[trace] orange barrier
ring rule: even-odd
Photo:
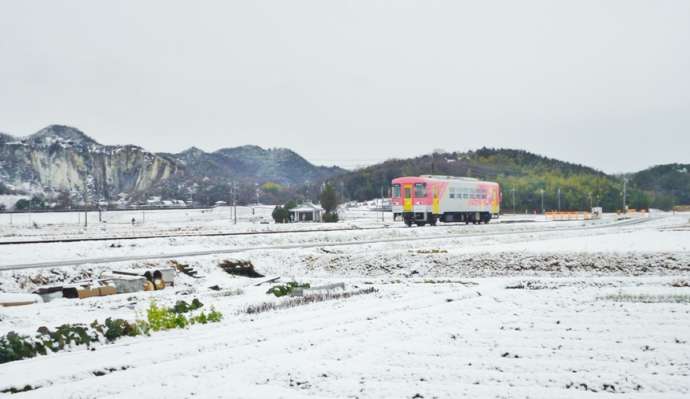
[[[644,217],[649,216],[649,211],[645,209],[638,210],[636,209],[628,209],[627,212],[619,211],[616,212],[618,216],[623,215],[637,217]]]
[[[589,220],[593,219],[592,213],[588,212],[572,211],[552,211],[550,212],[545,212],[545,216],[550,220],[558,221],[573,220]]]

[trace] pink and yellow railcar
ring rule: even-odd
[[[395,218],[401,217],[408,226],[415,224],[422,226],[426,224],[436,225],[437,221],[447,222],[488,223],[492,218],[497,217],[500,211],[501,194],[499,184],[494,182],[481,181],[475,178],[428,175],[418,176],[400,177],[392,180],[391,201],[392,209]]]

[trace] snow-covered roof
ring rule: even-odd
[[[310,202],[306,202],[295,208],[290,209],[290,212],[312,212],[316,210],[317,211],[323,211],[323,208]]]

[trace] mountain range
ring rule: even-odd
[[[122,193],[136,198],[151,194],[175,191],[195,191],[194,185],[206,184],[225,185],[230,183],[261,184],[269,182],[281,185],[301,185],[307,182],[318,182],[345,171],[337,167],[315,166],[296,153],[288,149],[266,149],[251,145],[221,149],[209,153],[193,147],[179,153],[154,153],[134,145],[103,145],[76,128],[60,125],[51,125],[27,137],[17,137],[7,134],[0,133],[0,181],[6,188],[28,192],[32,191],[87,192],[100,199],[113,199]]]
[[[392,179],[402,175],[436,174],[473,177],[500,182],[504,194],[502,208],[522,212],[547,209],[585,209],[599,204],[609,211],[621,208],[624,179],[627,183],[625,203],[635,208],[654,207],[668,209],[677,204],[690,204],[690,164],[658,165],[639,172],[622,175],[610,175],[592,168],[534,154],[523,150],[482,148],[475,151],[428,154],[408,159],[394,159],[352,171],[334,166],[316,166],[288,148],[266,149],[251,145],[220,149],[210,153],[194,147],[178,153],[153,153],[135,145],[103,145],[76,128],[60,125],[51,125],[29,136],[21,137],[0,133],[0,194],[42,193],[47,194],[66,193],[77,201],[112,200],[126,196],[131,200],[140,201],[154,195],[170,199],[192,199],[203,206],[236,197],[241,203],[258,199],[266,203],[279,203],[291,199],[317,199],[320,185],[327,180],[333,183],[342,199],[366,200],[378,197]]]

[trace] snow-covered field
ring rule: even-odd
[[[153,215],[141,226],[111,222],[85,230],[47,214],[36,230],[32,224],[0,224],[2,240],[59,238],[62,232],[75,237],[133,237],[139,227],[152,235],[181,235],[176,237],[56,243],[0,245],[0,268],[51,262],[80,265],[0,271],[0,293],[29,292],[42,285],[94,278],[106,271],[163,266],[171,259],[190,264],[204,277],[196,279],[178,273],[176,284],[161,291],[82,299],[60,299],[28,306],[0,308],[0,336],[12,331],[32,335],[38,327],[116,318],[140,319],[154,298],[161,306],[195,298],[225,314],[221,323],[194,326],[96,345],[94,351],[81,347],[31,359],[0,364],[0,391],[29,386],[33,389],[16,394],[0,393],[9,397],[102,398],[276,397],[409,398],[505,397],[560,398],[620,394],[624,397],[689,397],[690,388],[690,214],[657,214],[645,219],[616,220],[612,215],[600,221],[548,222],[533,216],[505,218],[502,223],[406,228],[364,210],[350,210],[341,224],[263,225],[249,222],[249,208],[236,226],[222,210],[198,215],[169,215],[157,220]],[[254,314],[245,313],[246,307],[266,302],[278,304],[292,300],[266,295],[269,285],[253,286],[255,280],[224,273],[217,265],[227,258],[251,260],[261,274],[317,285],[344,282],[348,292],[374,287],[376,292]],[[189,237],[189,231],[242,232],[263,230],[324,230],[269,234]]]

